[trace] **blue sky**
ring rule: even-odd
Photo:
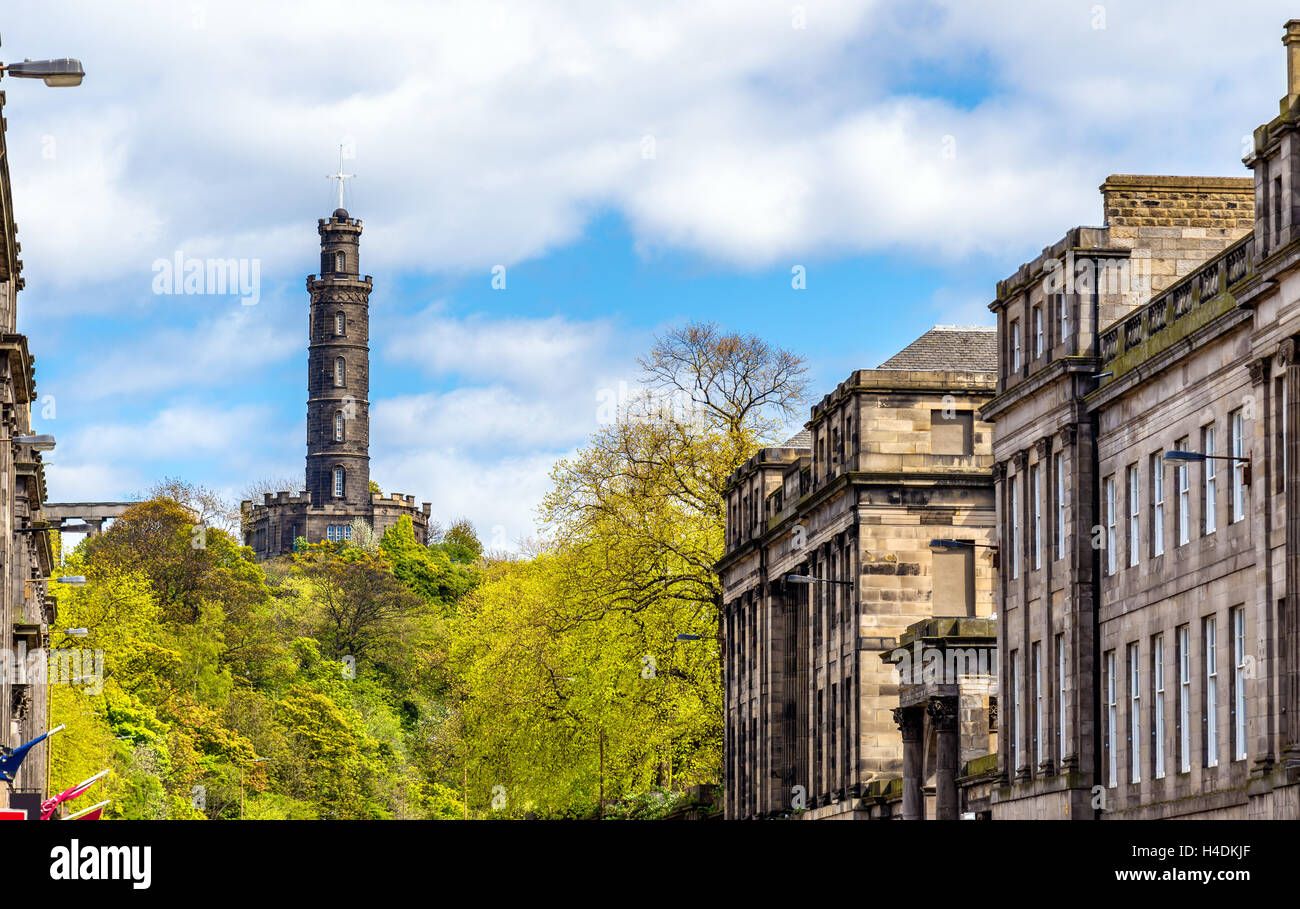
[[[20,323],[37,358],[38,427],[60,439],[47,476],[53,500],[119,499],[174,474],[236,496],[254,481],[303,475],[306,277],[319,266],[315,222],[336,204],[329,182],[341,142],[348,146],[346,206],[365,222],[361,269],[372,276],[372,475],[386,490],[413,494],[445,522],[468,515],[492,545],[507,549],[535,532],[533,512],[554,461],[576,450],[595,428],[601,394],[636,381],[635,358],[665,326],[705,318],[793,349],[808,359],[818,397],[856,368],[873,367],[934,324],[987,324],[994,283],[1075,225],[1101,222],[1098,186],[1109,173],[1241,174],[1244,137],[1274,114],[1285,83],[1282,3],[1165,2],[756,2],[572,3],[283,0],[73,2],[8,0],[0,60],[78,55],[89,73],[81,88],[58,90],[5,78],[10,162],[27,288],[19,297]],[[231,295],[154,294],[154,260],[186,257],[257,259],[261,293],[252,307]],[[491,289],[493,266],[506,267],[506,290]],[[790,287],[793,267],[807,269],[806,290]]]

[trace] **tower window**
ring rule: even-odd
[[[345,360],[341,357],[337,357],[335,363],[335,368],[334,383],[336,387],[343,387],[345,384]]]
[[[337,252],[335,259],[335,270],[338,272],[346,272],[346,260],[345,253],[341,252]]]
[[[345,314],[339,311],[335,316],[335,334],[341,336],[345,334]]]
[[[340,442],[344,441],[344,416],[342,411],[336,411],[334,418],[334,440]]]
[[[343,467],[336,467],[334,470],[334,496],[340,498],[344,497],[345,491],[345,473]]]

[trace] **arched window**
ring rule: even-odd
[[[336,411],[334,418],[334,440],[340,442],[344,441],[344,416],[342,411]]]
[[[338,312],[335,316],[335,334],[341,336],[345,334],[345,316],[343,312]]]
[[[341,499],[345,494],[345,473],[343,467],[336,467],[334,470],[334,496]]]
[[[345,373],[345,360],[341,357],[337,357],[335,363],[335,368],[334,383],[336,387],[344,387],[346,375]]]
[[[340,251],[336,255],[335,261],[336,265],[336,272],[346,272],[346,262],[345,253]]]

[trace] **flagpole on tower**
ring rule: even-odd
[[[338,172],[334,174],[326,175],[326,179],[338,180],[338,209],[344,209],[343,199],[344,183],[345,179],[352,179],[357,176],[354,174],[347,174],[342,171],[344,145],[340,143],[339,150],[339,159]]]

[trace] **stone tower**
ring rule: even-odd
[[[310,305],[306,480],[306,490],[316,508],[332,504],[367,506],[371,501],[369,487],[369,423],[368,300],[372,287],[372,277],[359,275],[359,240],[363,224],[340,207],[327,219],[318,220],[321,249],[320,275],[307,277]]]
[[[307,288],[310,296],[308,366],[306,494],[288,490],[264,494],[261,504],[248,500],[241,503],[243,540],[260,560],[294,553],[297,541],[346,543],[353,538],[353,524],[358,518],[380,535],[408,516],[417,542],[424,544],[432,505],[426,502],[417,508],[413,495],[371,493],[369,463],[369,334],[368,303],[373,281],[359,272],[359,239],[363,225],[340,206],[328,219],[317,220],[321,251],[320,274],[307,276]]]

